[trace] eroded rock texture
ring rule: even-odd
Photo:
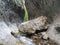
[[[43,16],[46,16],[48,18],[48,22],[51,23],[50,27],[49,27],[47,32],[48,32],[48,36],[53,40],[56,41],[57,43],[59,43],[59,45],[60,45],[60,28],[59,28],[60,27],[60,0],[26,0],[26,6],[28,10],[29,16],[30,18],[29,19],[33,19],[33,18],[38,17],[40,16],[43,15]],[[56,29],[57,26],[57,29]],[[31,17],[30,16],[31,16]]]
[[[19,25],[18,26],[19,31],[27,33],[35,33],[37,29],[38,30],[41,31],[46,31],[42,29],[47,29],[48,28],[47,23],[48,25],[47,20],[47,18],[43,16],[41,16],[37,18],[26,22],[22,23]]]
[[[16,3],[11,0],[0,0],[0,44],[5,45],[36,45],[31,41],[33,40],[28,39],[28,38],[20,36],[21,35],[18,36],[17,34],[15,38],[11,33],[12,32],[16,34],[19,32],[18,29],[17,25],[18,25],[22,22],[24,15],[24,9],[23,9],[20,7],[16,5],[18,4],[14,4]],[[60,5],[59,7],[60,3],[60,0],[26,0],[26,6],[28,10],[29,15],[29,19],[32,19],[38,17],[42,15],[47,17],[49,22],[52,23],[48,29],[47,33],[49,38],[53,40],[59,44],[60,45],[60,36],[59,38],[60,34],[59,33],[60,29],[59,31],[60,27],[60,19],[59,14],[60,16],[59,12],[60,14]],[[43,42],[42,40],[41,44]],[[52,22],[53,20],[53,24]],[[21,1],[22,0],[20,0],[20,1]],[[58,24],[58,25],[57,26],[57,24]],[[37,35],[38,35],[38,34],[37,33]],[[36,39],[36,38],[35,37],[35,39]],[[7,40],[6,41],[6,39],[7,39]],[[29,42],[28,43],[28,41],[29,41]]]

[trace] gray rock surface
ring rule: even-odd
[[[29,19],[32,19],[38,17],[42,15],[48,17],[48,20],[50,24],[53,20],[54,16],[56,16],[56,14],[59,15],[60,11],[60,0],[26,0],[26,5],[29,15]]]
[[[13,36],[11,35],[11,31],[12,31],[7,25],[6,23],[2,21],[1,23],[0,21],[0,44],[7,45],[20,45],[20,41]],[[13,28],[12,28],[13,30],[15,29]],[[17,30],[16,29],[16,31],[17,31]],[[21,43],[21,45],[22,45],[22,44]]]
[[[18,31],[17,25],[19,25],[22,21],[24,16],[24,9],[22,9],[21,7],[17,6],[17,3],[13,2],[13,0],[0,0],[0,44],[2,44],[2,45],[36,45],[29,39],[25,37],[23,37],[22,36],[18,38],[14,37],[11,33],[12,32],[17,34],[19,31]],[[48,31],[47,31],[48,37],[56,42],[60,45],[60,32],[59,32],[60,30],[59,30],[60,29],[60,14],[59,13],[60,13],[60,0],[26,0],[26,6],[27,6],[28,12],[29,13],[29,16],[30,18],[29,19],[32,19],[40,16],[40,15],[46,16],[47,17],[49,22],[53,23],[50,25],[50,27],[48,28]],[[25,39],[22,41],[22,39]],[[54,21],[52,22],[52,21]],[[20,1],[21,1],[21,0]],[[20,35],[19,35],[20,36]],[[26,40],[27,39],[27,40]],[[24,41],[25,41],[25,42]],[[28,41],[29,41],[29,42]],[[27,43],[28,42],[28,43]]]
[[[24,38],[23,37],[19,35],[21,37],[17,38],[15,37],[11,34],[13,32],[14,34],[17,34],[19,31],[18,31],[17,25],[20,24],[22,21],[24,16],[24,9],[22,9],[23,8],[16,5],[13,1],[13,0],[0,0],[0,45],[36,45],[31,41],[29,39],[26,39],[26,37]],[[25,39],[22,41],[22,39]],[[23,42],[25,40],[26,42]],[[28,43],[28,40],[29,40],[29,43]],[[19,39],[20,38],[20,40]],[[28,43],[28,44],[27,43]],[[31,44],[30,44],[31,43]]]
[[[60,0],[26,0],[26,5],[29,15],[29,19],[34,19],[32,18],[38,17],[42,15],[47,17],[48,18],[48,22],[51,23],[49,28],[48,29],[47,33],[50,39],[54,40],[56,42],[60,45],[60,27],[59,29],[60,25]],[[58,27],[57,28],[57,29],[54,28]]]
[[[16,4],[14,4],[12,0],[5,0],[7,1],[3,0],[0,0],[0,14],[1,20],[4,20],[6,22],[11,22],[12,23],[16,22],[17,23],[21,23],[22,21],[21,17],[25,14],[24,13],[23,8],[22,10],[20,6],[19,8]],[[18,13],[18,11],[19,11],[19,12]]]
[[[47,34],[49,37],[51,39],[57,43],[59,44],[57,45],[60,45],[60,16],[57,16],[57,19],[56,16],[54,21],[50,26],[47,32]]]
[[[6,23],[2,21],[1,23],[0,21],[0,44],[5,45],[35,45],[32,40],[25,37],[19,35],[19,37],[17,34],[17,38],[12,35],[11,32],[14,32],[16,35],[18,32],[18,28],[12,24],[14,27],[11,26],[10,28]]]
[[[12,37],[11,32],[18,33],[18,31],[17,24],[22,22],[22,20],[20,16],[18,15],[23,15],[23,9],[20,8],[20,10],[18,6],[17,8],[16,5],[11,1],[13,0],[0,0],[0,44],[5,45],[22,45],[24,44],[20,42],[22,41],[20,41],[13,36]],[[18,11],[19,9],[20,13],[15,12],[17,11]],[[16,8],[16,11],[15,10]]]

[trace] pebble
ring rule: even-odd
[[[47,32],[43,32],[41,33],[43,37],[43,39],[48,39],[48,37],[46,33]]]

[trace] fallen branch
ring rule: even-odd
[[[47,21],[47,17],[41,16],[37,18],[23,23],[19,24],[18,27],[19,31],[23,32],[32,33],[33,33],[37,30],[46,29],[48,27],[46,25]]]

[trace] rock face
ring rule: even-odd
[[[13,36],[12,37],[11,32],[18,33],[17,23],[18,24],[22,22],[22,15],[24,15],[24,10],[20,8],[22,7],[19,7],[15,4],[11,1],[13,0],[0,0],[0,44],[3,45],[22,45],[24,44]],[[18,11],[20,12],[17,12]]]
[[[38,17],[42,15],[47,17],[49,22],[50,23],[51,23],[50,27],[48,29],[47,33],[50,38],[55,41],[60,45],[60,27],[59,29],[60,25],[60,0],[26,0],[26,6],[28,10],[29,16],[30,18],[28,19],[34,19],[32,18]],[[57,30],[56,28],[57,26]]]
[[[13,35],[11,34],[13,33],[17,34],[19,31],[18,27],[17,26],[22,22],[24,15],[24,9],[20,8],[22,7],[16,6],[18,5],[14,2],[12,1],[14,0],[0,0],[0,44],[3,45],[35,45],[35,43],[33,43],[33,41],[28,38],[16,35],[16,37]],[[28,10],[29,16],[30,18],[28,19],[32,19],[42,15],[47,17],[50,23],[51,22],[52,23],[50,27],[48,29],[47,33],[49,38],[53,40],[59,44],[60,45],[60,36],[59,38],[60,34],[59,35],[60,31],[59,28],[60,30],[60,13],[59,15],[60,11],[60,7],[59,3],[60,5],[60,0],[26,0],[26,6]],[[38,25],[40,25],[39,22],[35,28],[39,29],[41,26],[39,28]],[[33,23],[32,25],[33,28],[33,24],[35,25],[35,21],[31,22]],[[37,19],[36,21],[40,22],[40,18],[39,21]],[[27,24],[31,24],[30,22]],[[41,22],[42,23],[44,21],[44,20]],[[19,0],[21,1],[23,0]],[[53,20],[53,24],[52,22]],[[44,26],[45,26],[45,25],[42,25]],[[46,23],[43,23],[44,24]]]
[[[14,4],[12,0],[5,0],[7,1],[3,0],[0,0],[0,14],[1,20],[4,20],[5,22],[9,22],[8,21],[12,23],[16,22],[17,23],[21,23],[23,21],[21,20],[24,14],[24,10],[22,9],[20,8],[22,7],[19,7],[15,4]]]
[[[22,9],[22,8],[17,6],[13,1],[14,0],[0,0],[0,23],[3,22],[5,22],[7,26],[7,28],[8,26],[13,33],[14,31],[12,30],[15,30],[17,34],[18,31],[16,30],[18,30],[17,25],[21,23],[23,19],[22,20],[24,13],[24,9]],[[3,25],[4,25],[4,24],[3,23]]]
[[[18,31],[18,27],[16,26],[22,22],[24,16],[24,9],[22,9],[22,7],[17,6],[13,1],[13,0],[0,0],[0,45],[35,45],[32,40],[28,39],[26,37],[23,37],[19,35],[21,37],[17,38],[12,35],[12,33],[17,34],[19,31]],[[30,41],[28,42],[28,41]],[[21,1],[21,0],[20,1]],[[24,39],[24,40],[23,39]],[[23,41],[22,41],[23,40]],[[31,43],[31,44],[30,43]]]
[[[54,16],[56,16],[56,13],[58,15],[60,11],[60,7],[59,3],[60,5],[60,0],[26,0],[26,5],[29,15],[29,19],[33,19],[33,18],[41,16],[41,15],[46,16],[48,17],[48,21],[51,23],[53,20]]]
[[[11,30],[12,32],[11,28],[8,27],[6,23],[2,21],[1,23],[0,21],[0,44],[5,45],[21,45],[19,44],[23,45],[25,43],[21,43],[21,41],[20,41],[13,36],[11,34]],[[12,28],[13,30],[15,29],[13,28]],[[16,29],[16,31],[17,31],[17,30]]]
[[[13,33],[17,34],[18,33],[18,29],[17,29],[15,25],[14,27],[16,28],[10,27],[6,24],[6,23],[2,21],[1,23],[0,21],[0,44],[3,45],[35,45],[33,41],[30,39],[19,35],[18,37],[18,34],[15,38],[11,33],[13,30]],[[13,24],[12,23],[12,25],[13,25]],[[15,30],[14,31],[14,29],[15,29]]]
[[[57,16],[57,18],[55,18],[54,22],[51,24],[47,32],[47,34],[49,37],[51,39],[58,43],[58,45],[60,45],[60,16]]]

